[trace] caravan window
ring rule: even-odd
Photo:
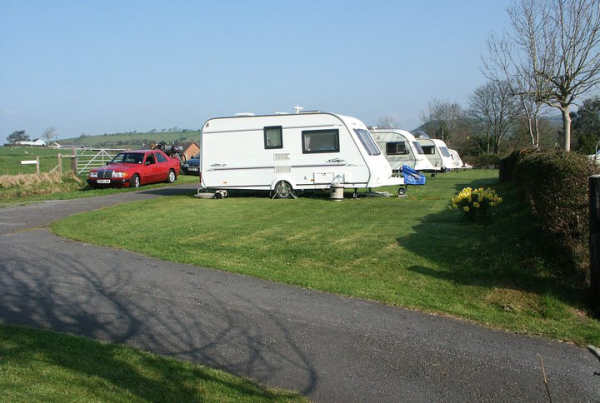
[[[339,129],[331,129],[329,130],[322,130],[302,131],[302,139],[303,153],[319,153],[338,152],[340,151],[339,142]]]
[[[386,154],[389,155],[402,155],[409,154],[409,153],[406,147],[406,143],[404,142],[390,142],[386,143]]]
[[[414,149],[416,149],[418,154],[424,154],[424,151],[419,142],[415,141],[413,144]]]
[[[368,131],[363,129],[354,129],[364,147],[367,151],[369,155],[380,155],[381,153],[379,148]]]
[[[435,146],[431,145],[422,145],[422,147],[424,154],[432,155],[435,154]]]
[[[275,126],[273,127],[264,127],[264,141],[265,149],[276,149],[283,148],[282,139],[282,126]]]
[[[450,154],[447,148],[445,147],[440,147],[441,152],[444,157],[450,157]]]

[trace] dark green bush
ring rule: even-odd
[[[584,274],[586,281],[589,281],[589,206],[589,177],[600,172],[599,167],[585,156],[578,154],[559,151],[543,152],[521,152],[518,156],[511,155],[505,165],[505,176],[512,175],[536,219],[540,228],[555,244],[555,251],[566,269],[574,274]],[[511,173],[511,164],[515,164]]]
[[[536,148],[527,148],[515,151],[500,160],[498,164],[499,170],[499,178],[501,182],[502,182],[514,179],[516,169],[518,164],[520,160],[529,154],[540,153],[540,150]]]
[[[499,167],[499,181],[504,182],[513,179],[515,170],[520,156],[521,155],[519,151],[515,151],[508,156],[500,160]]]

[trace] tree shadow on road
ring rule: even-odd
[[[258,326],[253,316],[242,310],[232,309],[225,299],[212,293],[209,285],[198,274],[198,268],[185,269],[186,265],[172,265],[172,273],[156,274],[164,268],[164,263],[135,254],[87,245],[79,245],[83,252],[76,255],[39,244],[33,252],[27,238],[33,231],[9,236],[11,253],[0,258],[0,317],[4,322],[45,328],[109,342],[125,344],[143,350],[202,364],[265,384],[290,389],[289,385],[283,384],[285,379],[294,379],[300,393],[307,395],[316,389],[318,377],[309,359],[295,343],[283,320],[269,312],[255,307],[270,323],[267,330]],[[70,362],[61,362],[76,371],[88,371],[111,382],[119,382],[114,376],[94,365],[91,359],[89,364]],[[165,286],[171,276],[187,276],[186,288],[175,291]],[[144,385],[149,386],[155,381],[136,375],[131,382],[140,385],[136,393],[146,400]],[[170,379],[174,387],[185,389],[185,379]],[[99,346],[100,352],[111,358],[111,346]],[[121,262],[116,268],[112,256],[118,254]],[[25,260],[14,256],[29,256]],[[57,239],[59,243],[71,242]]]

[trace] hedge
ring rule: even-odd
[[[554,151],[543,152],[535,149],[517,151],[500,162],[500,177],[502,181],[515,180],[523,198],[530,208],[540,228],[551,241],[564,270],[578,276],[589,286],[590,277],[589,230],[589,176],[600,173],[600,167],[586,156],[572,152]]]

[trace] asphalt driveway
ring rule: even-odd
[[[192,196],[197,185],[192,184],[163,189],[67,201],[55,201],[0,209],[0,320],[61,331],[128,345],[154,352],[200,363],[246,377],[267,385],[297,390],[316,402],[353,402],[512,401],[545,402],[549,400],[543,381],[540,356],[543,360],[552,399],[556,402],[600,402],[600,361],[586,350],[572,345],[487,329],[464,321],[449,319],[366,301],[326,294],[194,266],[165,262],[125,251],[74,242],[54,236],[46,227],[52,221],[74,213],[131,201],[183,192]]]

